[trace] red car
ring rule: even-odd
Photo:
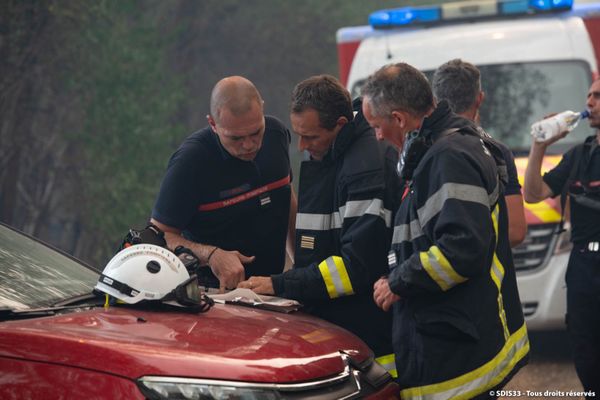
[[[286,314],[218,303],[207,312],[199,314],[121,306],[103,307],[102,298],[91,293],[100,273],[74,259],[5,226],[0,224],[0,399],[265,399],[399,399],[398,388],[386,371],[373,361],[372,352],[358,338],[336,326],[300,313]]]

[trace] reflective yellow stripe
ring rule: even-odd
[[[425,270],[429,275],[440,287],[444,292],[459,283],[466,281],[467,279],[456,272],[452,267],[449,262],[437,246],[434,245],[430,247],[427,252],[420,252],[420,260]]]
[[[490,275],[498,290],[498,294],[497,298],[499,318],[503,327],[505,340],[508,340],[509,335],[510,335],[507,322],[506,314],[503,302],[502,289],[502,282],[505,274],[505,270],[497,255],[496,251],[494,251],[493,260],[490,270]],[[499,212],[499,205],[496,205],[491,215],[496,239],[496,249],[499,238],[498,218]]]
[[[497,301],[498,305],[499,318],[503,327],[505,340],[508,340],[509,335],[510,335],[508,327],[505,309],[503,302],[503,298],[501,290],[502,286],[502,282],[505,274],[504,269],[498,257],[496,252],[494,252],[493,262],[490,273],[493,280],[497,287],[498,291]]]
[[[395,362],[395,356],[392,352],[392,354],[389,354],[382,356],[376,358],[375,361],[380,364],[383,368],[387,370],[390,375],[394,378],[398,378],[398,375]]]
[[[342,258],[338,256],[331,256],[320,263],[318,267],[325,283],[328,294],[330,298],[336,298],[342,296],[354,294],[353,288],[349,276]]]
[[[526,325],[524,323],[516,332],[511,335],[499,353],[491,360],[482,366],[474,370],[450,380],[426,386],[409,388],[401,391],[401,398],[405,400],[410,399],[435,400],[452,398],[453,399],[468,399],[485,392],[497,385],[512,371],[515,366],[529,351],[529,343],[527,335]]]
[[[499,230],[498,225],[499,205],[497,204],[494,209],[491,215],[492,219],[493,227],[495,235],[496,243],[496,247],[499,239],[498,234]]]

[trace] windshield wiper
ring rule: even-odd
[[[98,300],[93,304],[102,304],[103,300],[100,296],[93,292],[68,298],[54,304],[52,305],[55,307],[69,306],[82,303],[86,303],[92,299]]]
[[[54,315],[61,311],[75,309],[86,309],[93,308],[103,305],[102,299],[92,293],[88,294],[82,295],[61,301],[50,307],[28,308],[24,309],[20,308],[0,307],[0,321],[6,320],[30,318]],[[96,301],[89,302],[90,299],[95,299]]]
[[[38,308],[22,309],[0,308],[0,320],[6,320],[28,318],[36,317],[41,316],[47,316],[56,314],[56,312],[68,309],[72,309],[86,307],[84,306],[63,306],[61,307],[50,307]],[[87,307],[95,307],[95,305],[90,305]]]

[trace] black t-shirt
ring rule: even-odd
[[[518,179],[518,174],[515,163],[514,156],[510,149],[503,143],[497,140],[492,138],[482,127],[477,127],[477,129],[482,136],[491,138],[500,150],[501,150],[503,158],[504,158],[507,170],[507,182],[504,191],[504,196],[517,195],[521,195],[521,186]]]
[[[291,173],[289,155],[290,134],[287,128],[274,117],[265,116],[265,131],[261,148],[253,161],[244,161],[232,156],[224,149],[215,133],[208,127],[189,136],[171,157],[152,215],[154,219],[166,225],[180,229],[187,239],[200,243],[214,245],[227,250],[237,250],[246,255],[257,257],[253,263],[246,265],[246,276],[259,275],[269,275],[282,272],[285,262],[285,245],[289,216]]]
[[[583,206],[576,201],[570,200],[570,216],[572,228],[572,232],[571,241],[579,244],[591,241],[600,241],[600,212],[589,207]],[[573,163],[574,153],[577,145],[563,155],[561,162],[552,170],[543,175],[543,179],[552,191],[554,196],[560,195],[564,185],[569,177],[572,168],[576,167]],[[588,156],[582,156],[580,161],[579,176],[574,177],[574,181],[588,180],[591,182],[600,182],[600,151],[597,145],[593,145],[591,154],[587,163],[585,159]],[[569,190],[576,190],[574,186]]]
[[[501,150],[505,160],[507,169],[508,180],[504,190],[504,196],[515,195],[521,195],[521,186],[518,179],[518,175],[513,154],[512,153],[509,148],[502,143],[496,142]]]

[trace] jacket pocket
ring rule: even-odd
[[[439,310],[433,311],[419,311],[415,316],[417,324],[417,331],[423,335],[447,340],[473,342],[480,341],[480,336],[478,330],[474,323],[468,318],[464,316]]]

